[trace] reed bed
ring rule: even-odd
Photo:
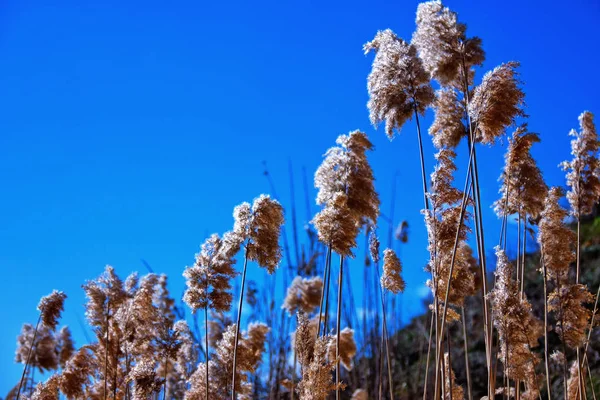
[[[402,259],[392,245],[392,227],[387,247],[381,251],[377,223],[384,218],[394,227],[393,212],[384,217],[369,159],[374,148],[367,134],[359,130],[338,136],[313,176],[319,210],[313,215],[305,175],[306,212],[312,223],[305,228],[306,239],[299,238],[296,204],[284,212],[267,171],[274,196],[262,195],[233,209],[233,230],[207,238],[191,265],[182,270],[187,286],[180,302],[169,293],[166,276],[152,273],[140,277],[135,273],[122,280],[111,266],[82,286],[87,297],[85,317],[94,334],[90,343],[76,347],[68,327],[57,329],[66,294],[56,291],[41,299],[37,324],[24,324],[17,341],[16,361],[24,366],[22,376],[6,399],[289,399],[313,400],[331,399],[537,399],[596,400],[599,387],[598,290],[600,268],[589,243],[595,236],[586,233],[600,197],[599,143],[592,112],[584,111],[579,117],[579,130],[572,130],[572,159],[561,164],[566,173],[567,190],[548,186],[530,150],[543,136],[528,130],[518,61],[507,61],[476,79],[485,57],[481,38],[468,36],[466,24],[438,0],[418,5],[415,32],[409,43],[389,29],[379,31],[362,49],[375,55],[367,82],[369,114],[373,125],[383,124],[390,141],[412,119],[416,125],[429,258],[424,261],[431,293],[426,314],[401,327],[396,296],[405,290]],[[477,149],[508,141],[497,202],[482,205]],[[501,222],[500,243],[496,246],[486,243],[482,207],[493,206]],[[425,164],[421,119],[430,108],[435,116],[428,132],[436,149],[434,172]],[[350,277],[362,276],[362,315],[358,315]],[[361,274],[348,274],[349,261],[361,252],[365,253]],[[468,155],[463,177],[457,173],[457,151],[462,142]],[[247,280],[248,268],[264,268],[263,285]],[[396,237],[401,243],[408,240],[408,223],[400,223]],[[508,257],[508,240],[516,241],[517,257]],[[276,293],[275,275],[283,276],[284,293]],[[495,266],[487,265],[486,251],[495,248]],[[536,237],[539,248],[527,248],[527,236]],[[292,245],[287,239],[284,222],[292,224]],[[359,249],[360,234],[365,236],[365,246]]]

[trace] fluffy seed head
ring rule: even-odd
[[[416,46],[425,68],[431,75],[443,85],[451,84],[459,78],[464,69],[468,70],[473,66],[482,64],[486,56],[481,47],[481,41],[478,37],[466,38],[466,25],[458,22],[456,13],[443,6],[442,2],[437,0],[420,3],[417,10],[416,21],[417,27],[411,42]]]
[[[58,334],[59,360],[60,367],[64,369],[67,362],[72,356],[75,350],[70,330],[67,326],[62,327]]]
[[[562,284],[553,291],[548,297],[548,311],[556,313],[556,330],[559,336],[569,348],[575,349],[581,347],[585,343],[586,337],[586,332],[589,325],[592,312],[584,304],[593,303],[594,297],[588,290],[586,285],[578,284]]]
[[[575,253],[573,250],[573,244],[575,240],[575,233],[563,222],[568,212],[560,206],[559,201],[562,196],[562,191],[559,187],[554,187],[549,190],[544,203],[544,208],[540,215],[539,230],[537,240],[541,247],[543,261],[547,269],[549,279],[566,282],[570,263],[575,260]]]
[[[457,91],[453,88],[449,87],[445,87],[437,91],[433,107],[435,112],[435,119],[427,132],[432,136],[435,147],[439,149],[446,148],[455,148],[459,143],[463,137],[467,136],[468,132],[463,122],[464,112],[464,108],[459,99]]]
[[[308,314],[314,311],[320,304],[321,294],[323,286],[323,282],[320,277],[304,278],[297,276],[288,287],[286,297],[282,306],[291,315],[299,311],[301,311]]]
[[[38,305],[38,309],[41,313],[42,323],[46,326],[52,330],[56,329],[57,324],[61,314],[64,308],[64,301],[67,296],[62,292],[54,290],[50,295],[42,297]]]
[[[54,374],[44,382],[37,385],[31,397],[31,400],[59,400],[59,388],[61,379],[61,375]]]
[[[196,260],[194,266],[188,268],[184,271],[183,275],[186,279],[187,288],[184,294],[184,301],[194,312],[198,310],[207,307],[218,312],[226,312],[230,310],[232,299],[230,280],[236,276],[236,272],[233,267],[235,260],[229,255],[229,247],[225,245],[223,240],[218,235],[214,234],[208,238],[202,246],[200,252],[196,256]]]
[[[356,353],[357,349],[354,337],[354,330],[347,327],[341,331],[340,336],[339,352],[340,362],[347,370],[352,370],[353,366],[352,360]],[[336,345],[337,335],[334,334],[328,348],[328,354],[329,360],[334,361],[336,358]]]
[[[84,346],[77,351],[66,363],[61,374],[62,377],[60,387],[61,391],[69,398],[83,398],[85,393],[84,387],[88,384],[91,376],[95,368],[96,363],[90,346]]]
[[[375,231],[375,227],[370,230],[369,237],[369,250],[371,258],[376,265],[380,261],[380,257],[379,253],[380,243]]]
[[[493,144],[504,132],[506,128],[514,123],[516,118],[525,116],[522,108],[524,100],[524,94],[520,87],[520,82],[516,69],[520,64],[516,62],[509,62],[499,66],[485,74],[481,84],[475,90],[468,109],[472,122],[477,126],[477,139],[486,144]]]
[[[133,400],[147,400],[150,395],[161,390],[163,380],[156,375],[154,362],[147,358],[143,358],[137,362],[129,373],[127,379],[129,382],[133,382]]]
[[[338,146],[328,150],[324,160],[315,173],[315,185],[319,190],[317,197],[317,203],[324,206],[312,221],[317,230],[319,238],[324,244],[331,245],[333,250],[342,255],[349,256],[353,255],[351,249],[356,246],[356,238],[361,227],[368,224],[374,224],[379,214],[379,199],[374,187],[374,176],[366,156],[366,151],[372,149],[372,145],[365,134],[359,131],[355,131],[347,135],[338,136],[337,142]]]
[[[395,294],[405,291],[405,282],[401,275],[402,271],[402,265],[394,250],[390,249],[384,250],[383,274],[381,278],[381,282],[382,288],[389,290]]]
[[[566,161],[561,164],[563,169],[567,171],[567,183],[570,189],[566,196],[571,206],[571,213],[575,218],[579,218],[583,215],[591,213],[594,205],[598,200],[600,196],[600,179],[599,175],[600,165],[598,158],[598,150],[599,144],[598,137],[593,120],[593,115],[590,111],[584,111],[579,117],[580,129],[579,133],[573,130],[569,134],[575,138],[571,142],[571,146],[573,158],[570,162]]]
[[[517,213],[536,219],[544,208],[544,201],[548,188],[544,181],[540,170],[530,152],[532,145],[540,140],[538,134],[528,132],[526,123],[515,130],[510,141],[505,158],[505,166],[500,178],[502,182],[500,190],[501,198],[494,203],[496,213],[500,216],[506,216]]]
[[[415,46],[407,43],[390,30],[388,29],[377,33],[373,41],[366,43],[363,48],[366,54],[372,50],[376,52],[367,86],[370,98],[368,104],[372,124],[376,126],[381,122],[386,121],[385,131],[391,141],[395,129],[398,133],[406,121],[411,119],[415,113],[424,114],[427,107],[433,100],[434,96],[430,83],[430,78],[417,54]]]

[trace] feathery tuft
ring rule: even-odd
[[[590,111],[585,111],[579,116],[580,128],[580,133],[573,130],[569,134],[575,138],[571,142],[571,146],[573,158],[570,162],[566,161],[561,164],[562,168],[567,171],[567,183],[570,189],[566,196],[571,206],[571,213],[575,218],[579,218],[583,215],[591,213],[594,205],[598,200],[600,196],[600,179],[599,175],[600,163],[598,159],[598,150],[599,144],[598,137],[593,120],[593,115]]]
[[[436,98],[433,106],[435,113],[435,118],[428,131],[432,137],[435,147],[439,149],[446,148],[455,148],[460,142],[462,138],[469,134],[463,122],[464,110],[459,100],[457,91],[452,87],[439,89],[436,93]]]
[[[46,326],[52,330],[55,330],[62,312],[64,308],[64,301],[67,296],[62,292],[54,290],[50,295],[42,297],[38,305],[38,309],[41,313],[42,323]]]
[[[196,260],[194,266],[187,268],[182,275],[186,278],[187,287],[183,299],[193,312],[206,307],[219,312],[226,312],[230,310],[232,299],[230,280],[236,276],[236,271],[232,268],[236,261],[227,254],[228,248],[224,245],[223,240],[215,233],[202,244],[200,253],[196,254]]]
[[[366,151],[373,148],[365,133],[355,130],[348,135],[340,135],[336,141],[339,146],[328,150],[322,163],[315,173],[315,185],[319,190],[317,197],[317,203],[325,206],[312,221],[317,230],[319,239],[341,255],[348,256],[353,255],[351,249],[356,246],[356,238],[361,227],[367,224],[374,224],[379,214],[379,198],[374,188],[374,176],[366,156]]]
[[[524,94],[520,87],[520,82],[516,69],[520,64],[516,62],[509,62],[499,66],[485,74],[481,84],[475,88],[473,96],[469,104],[468,110],[472,121],[477,126],[477,139],[486,144],[493,144],[504,132],[507,127],[514,123],[516,118],[525,116],[522,108],[524,100]]]
[[[544,202],[544,208],[540,215],[539,230],[537,240],[541,247],[543,260],[548,272],[548,277],[553,280],[557,280],[565,284],[567,281],[569,266],[575,259],[575,254],[573,250],[573,244],[575,240],[575,233],[563,222],[567,215],[567,211],[560,206],[559,202],[562,195],[562,191],[559,187],[554,187],[549,190]]]
[[[290,315],[300,311],[308,314],[314,311],[316,307],[319,307],[323,285],[323,281],[320,277],[304,278],[297,276],[288,288],[286,296],[283,303],[282,308],[287,310]]]
[[[430,83],[430,78],[417,54],[416,47],[399,38],[392,30],[388,29],[377,33],[373,41],[366,43],[363,47],[366,54],[372,50],[376,52],[371,71],[368,78],[368,86],[369,98],[368,107],[372,124],[376,126],[381,122],[386,121],[385,130],[390,141],[394,134],[394,128],[398,133],[406,121],[410,120],[415,113],[424,114],[427,107],[434,100],[434,93]]]
[[[394,250],[390,249],[384,250],[383,273],[381,280],[381,284],[382,288],[389,290],[395,294],[405,291],[405,282],[401,275],[402,271],[402,265]]]
[[[472,66],[481,65],[486,57],[481,47],[481,39],[476,37],[466,38],[466,25],[458,22],[456,13],[443,6],[442,1],[436,0],[420,3],[417,9],[416,21],[417,27],[411,42],[417,47],[425,68],[431,75],[443,85],[454,83],[463,71],[463,67],[468,71]]]
[[[549,189],[543,179],[542,174],[536,162],[531,155],[530,150],[533,144],[541,141],[536,133],[528,133],[526,123],[515,130],[509,144],[505,157],[505,166],[500,178],[502,182],[500,190],[501,198],[494,203],[495,209],[498,216],[506,216],[517,213],[536,219],[544,208],[544,199]]]
[[[339,351],[340,363],[348,370],[352,370],[353,366],[353,358],[356,354],[357,349],[354,337],[354,330],[347,327],[340,332],[340,346]],[[328,346],[328,354],[329,360],[334,361],[336,358],[336,345],[337,335],[334,335]]]

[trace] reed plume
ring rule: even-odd
[[[417,54],[416,47],[400,38],[389,29],[377,33],[374,39],[363,46],[365,54],[375,50],[375,56],[367,85],[369,96],[368,108],[370,112],[371,123],[376,126],[381,122],[385,121],[385,131],[389,139],[393,139],[394,131],[399,132],[406,121],[419,114],[424,115],[426,109],[432,102],[434,98],[434,93],[430,83],[430,78]]]
[[[593,114],[588,111],[584,111],[579,117],[580,131],[571,130],[569,135],[575,137],[571,142],[571,153],[574,158],[570,161],[566,161],[561,164],[562,168],[567,171],[567,183],[570,189],[567,193],[567,198],[571,206],[571,215],[578,219],[583,215],[591,213],[600,196],[600,179],[598,173],[600,167],[600,163],[598,159],[598,150],[599,144],[598,137],[593,120]]]
[[[260,267],[264,267],[271,275],[279,265],[282,256],[279,241],[281,226],[284,222],[283,209],[279,202],[263,194],[256,198],[253,202],[252,207],[247,203],[243,203],[234,209],[234,217],[235,221],[232,233],[232,240],[231,253],[235,254],[237,249],[235,244],[240,243],[245,243],[245,248],[248,260],[257,262]]]
[[[54,370],[58,368],[59,364],[58,356],[56,352],[57,342],[55,337],[51,329],[45,325],[39,326],[37,330],[30,324],[24,324],[17,338],[17,348],[15,356],[15,362],[24,364],[24,368],[36,368],[41,372]]]
[[[540,215],[541,217],[539,224],[538,242],[542,250],[543,261],[547,269],[549,279],[556,281],[559,285],[567,283],[569,267],[570,263],[575,260],[575,254],[573,250],[573,243],[575,239],[575,233],[563,222],[568,214],[567,211],[560,206],[559,202],[562,196],[562,191],[559,187],[554,187],[549,190],[544,203],[544,208]]]
[[[485,74],[480,85],[475,88],[472,98],[468,106],[468,110],[472,123],[477,126],[476,135],[477,139],[485,144],[493,144],[504,132],[507,127],[514,123],[516,118],[525,116],[522,108],[524,100],[524,94],[520,86],[521,82],[518,78],[517,69],[520,63],[514,62],[508,62],[497,67]]]
[[[464,111],[464,106],[459,99],[456,89],[449,87],[443,87],[437,91],[433,107],[435,113],[435,117],[433,122],[429,129],[429,133],[432,137],[435,147],[439,149],[446,148],[453,148],[457,147],[463,137],[468,136],[468,131],[465,126],[463,121]]]
[[[70,329],[64,325],[58,333],[57,339],[58,359],[60,367],[64,369],[67,362],[71,358],[75,351],[74,343],[72,338]]]
[[[320,240],[326,244],[332,243],[333,250],[342,255],[351,255],[351,249],[355,244],[358,229],[349,229],[352,225],[360,227],[370,222],[375,223],[379,214],[379,199],[374,187],[374,179],[373,172],[367,160],[366,152],[373,149],[373,145],[368,139],[366,134],[357,130],[345,135],[341,135],[336,139],[337,146],[328,150],[322,163],[315,173],[315,187],[319,189],[317,196],[317,204],[324,206],[324,210],[317,214],[313,222],[318,232]],[[332,226],[338,225],[345,228],[345,240],[333,240]],[[329,209],[339,209],[335,212]],[[344,233],[339,233],[340,239]]]
[[[304,278],[297,276],[288,288],[282,307],[284,309],[291,315],[295,314],[298,311],[309,314],[315,310],[320,304],[321,293],[323,288],[323,282],[320,277]]]
[[[499,216],[504,217],[517,213],[537,219],[544,208],[544,200],[548,191],[540,170],[530,151],[533,144],[540,142],[538,134],[527,131],[527,127],[524,123],[514,131],[505,156],[505,166],[500,178],[502,182],[500,190],[501,198],[494,203],[495,211]]]
[[[580,284],[566,284],[556,288],[548,297],[549,311],[556,313],[557,321],[556,331],[569,348],[576,349],[580,347],[585,343],[586,337],[586,330],[589,325],[592,311],[584,305],[593,302],[595,298],[588,290],[586,285]]]
[[[402,266],[400,261],[394,250],[390,249],[384,250],[383,273],[381,280],[381,287],[396,294],[405,290],[405,282],[401,275],[402,271]]]
[[[42,319],[42,323],[51,330],[55,330],[64,307],[64,301],[67,296],[62,292],[54,290],[50,295],[42,297],[38,305],[38,309],[40,313]]]
[[[466,25],[458,22],[457,14],[444,6],[440,0],[420,3],[417,8],[416,21],[417,27],[411,42],[416,46],[426,71],[443,85],[453,84],[460,76],[463,65],[466,69],[483,64],[485,54],[481,47],[481,39],[477,37],[467,38],[466,33]]]
[[[93,346],[87,345],[80,348],[67,362],[61,374],[60,389],[68,398],[83,398],[87,392],[87,387],[90,381],[90,378],[97,368],[97,360],[94,356],[94,350]]]
[[[61,375],[55,374],[50,376],[46,381],[37,385],[35,390],[32,394],[30,400],[59,400],[59,388],[61,379]]]
[[[142,358],[137,362],[129,373],[127,380],[133,383],[133,400],[146,400],[154,393],[160,392],[163,382],[156,374],[155,365],[154,361],[153,361],[148,358]]]
[[[353,366],[352,358],[356,355],[357,349],[354,337],[354,330],[347,327],[340,332],[339,349],[339,360],[346,370],[352,370]],[[337,335],[334,335],[328,346],[328,354],[329,360],[336,360],[336,351]]]

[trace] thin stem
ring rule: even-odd
[[[451,377],[452,375],[451,351],[451,348],[450,335],[447,327],[446,336],[446,340],[448,356],[447,376],[446,378],[449,384],[448,385],[448,391],[449,399],[452,400],[453,384]]]
[[[527,215],[526,213],[523,219],[523,239],[521,257],[521,276],[520,297],[522,301],[524,294],[524,290],[525,268],[525,263],[526,243],[526,239],[527,219]]]
[[[329,261],[326,286],[325,301],[324,318],[323,331],[322,333],[323,337],[327,334],[329,318],[329,300],[331,280],[331,270],[332,258],[330,253]]]
[[[580,213],[578,209],[577,228],[577,236],[576,269],[576,284],[579,284],[580,274]],[[578,394],[579,399],[582,400],[584,396],[584,389],[582,365],[581,360],[580,347],[578,346],[576,350],[576,354],[577,358],[579,372],[578,373],[578,378],[579,383]]]
[[[165,355],[165,359],[164,378],[164,384],[163,382],[164,387],[163,396],[163,400],[167,400],[167,380],[168,362],[168,358],[166,353]],[[207,367],[208,369],[208,365],[207,363]]]
[[[431,347],[432,342],[433,330],[435,314],[436,313],[432,312],[432,318],[431,316],[429,335],[428,346],[427,359],[426,364],[424,381],[423,400],[426,400],[427,396],[427,389],[428,375],[430,359]]]
[[[427,195],[428,191],[427,184],[424,159],[424,154],[422,140],[421,130],[418,113],[417,111],[416,104],[414,104],[414,112],[417,128],[417,132],[419,144],[420,161],[421,167],[422,182],[424,199],[424,203],[426,210],[429,210],[429,200]]]
[[[385,333],[386,335],[385,328],[384,329],[381,339],[379,353],[379,363],[378,384],[378,391],[379,395],[378,399],[380,400],[384,397],[382,397],[383,387],[383,375],[382,373],[384,365],[383,349],[385,344]]]
[[[296,373],[297,359],[297,352],[298,351],[294,350],[293,361],[292,380],[292,387],[290,392],[291,396],[291,400],[294,400],[295,384]]]
[[[447,309],[453,272],[456,259],[457,248],[459,241],[461,228],[463,224],[466,209],[468,201],[468,185],[470,181],[472,168],[469,168],[467,174],[464,186],[462,204],[459,217],[459,221],[456,232],[455,239],[448,276],[446,288],[444,304],[441,319],[440,337],[437,338],[436,349],[436,377],[438,376],[438,372],[440,365],[443,334],[446,322]],[[434,399],[437,399],[439,395],[439,386],[436,379],[436,387]],[[471,144],[471,151],[469,159],[471,160],[473,156],[474,147],[474,141]],[[485,276],[482,272],[482,282],[485,286]]]
[[[426,210],[429,211],[430,207],[428,195],[427,179],[424,158],[424,154],[421,130],[419,118],[416,101],[413,100],[413,106],[416,124],[417,126],[417,133],[419,145],[419,150],[421,169],[422,182],[424,199],[424,205]],[[439,318],[438,314],[437,291],[437,277],[433,276],[436,293],[434,297],[436,322],[435,326],[436,330],[436,344],[439,336],[438,323]],[[428,356],[424,388],[424,399],[425,399],[427,384],[427,376],[429,361],[429,354]],[[432,336],[430,333],[429,340],[429,345],[428,354],[431,349],[431,340]],[[437,374],[437,355],[436,358],[436,388],[438,383]],[[437,388],[436,390],[436,400],[437,398]]]
[[[327,246],[326,260],[324,270],[323,283],[321,297],[320,299],[319,318],[317,333],[317,339],[320,335],[321,331],[321,327],[323,312],[323,306],[325,297],[328,292],[328,276],[330,267],[331,259],[331,245]]]
[[[107,304],[106,325],[106,338],[105,349],[104,372],[104,400],[106,400],[107,396],[107,374],[108,362],[107,364],[108,358],[109,336],[109,331],[110,327],[109,323],[110,307],[110,298]]]
[[[591,336],[594,326],[594,321],[598,308],[598,304],[600,296],[600,285],[599,285],[597,290],[595,303],[591,318],[590,325],[588,330],[588,334],[585,347],[584,354],[584,361],[587,357],[587,352],[590,341]]]
[[[23,381],[24,381],[28,366],[29,366],[33,349],[35,344],[35,342],[37,335],[38,329],[41,319],[43,311],[39,315],[34,332],[33,341],[32,339],[31,347],[29,348],[27,360],[23,371],[18,390],[17,394],[16,399],[19,399],[22,387]]]
[[[485,247],[485,242],[483,224],[483,218],[480,211],[475,221],[476,225],[477,238],[481,252],[479,255],[479,260],[482,277],[482,290],[484,294],[483,304],[484,318],[484,328],[486,336],[486,354],[487,358],[486,362],[488,371],[488,398],[493,400],[494,394],[494,379],[491,366],[492,362],[491,351],[492,331],[490,315],[486,298],[487,292],[487,272],[485,254],[483,254]],[[473,168],[474,190],[473,190],[477,210],[481,211],[481,205],[480,190],[477,161],[475,146],[475,137],[471,118],[465,106],[465,111],[472,148],[472,156],[469,161],[469,168]],[[465,60],[465,55],[463,50],[462,61],[463,93],[466,107],[470,103],[469,95],[469,88],[468,73]]]
[[[568,371],[566,357],[567,357],[566,346],[564,338],[564,330],[561,329],[561,334],[559,335],[562,343],[563,351],[563,379],[564,395],[564,399],[568,399],[568,389],[567,384],[568,380],[567,375],[567,369]],[[560,321],[561,327],[564,327],[564,314],[562,306],[562,302],[559,297],[559,309]],[[560,273],[557,277],[557,286],[556,291],[560,294]]]
[[[344,257],[340,254],[340,260],[338,280],[338,288],[337,321],[336,350],[336,400],[340,400],[340,392],[339,388],[340,378],[340,360],[339,362],[340,354],[340,336],[342,304],[343,262]]]
[[[113,375],[113,399],[117,399],[117,386],[118,368],[115,368],[115,371]],[[114,356],[115,365],[119,365],[119,356],[118,351],[115,351],[115,358]],[[120,345],[120,337],[117,337],[117,339],[116,348],[119,349]],[[166,383],[166,378],[165,381]]]
[[[206,367],[205,376],[206,392],[206,396],[207,400],[209,399],[209,354],[208,331],[208,302],[205,306],[205,337],[206,359]]]
[[[597,400],[596,398],[595,387],[593,379],[589,365],[589,363],[586,359],[585,362],[585,363],[587,367],[589,379],[590,379],[590,387],[592,392],[593,400]]]
[[[548,333],[548,308],[547,285],[547,272],[545,264],[542,259],[543,278],[544,292],[544,347],[546,380],[547,392],[548,399],[552,399],[551,390],[550,377],[549,368],[549,364]],[[543,255],[543,249],[542,252]]]
[[[467,385],[468,397],[469,400],[472,400],[472,395],[471,378],[469,361],[468,352],[468,340],[466,326],[465,310],[463,305],[463,307],[461,307],[462,319],[464,346],[465,361]]]
[[[390,398],[390,400],[393,400],[393,389],[392,368],[390,354],[389,339],[387,327],[387,321],[386,312],[384,304],[384,300],[385,292],[381,286],[379,286],[380,288],[382,308],[383,308],[383,339],[385,340],[386,352],[386,357],[388,372],[388,383]],[[379,275],[379,270],[377,265],[377,272],[378,280],[380,280]],[[380,388],[380,396],[381,394],[381,386]]]
[[[246,249],[245,253],[243,270],[242,277],[242,281],[240,295],[238,310],[237,319],[236,332],[234,344],[233,364],[232,381],[232,391],[231,400],[236,400],[236,378],[237,356],[237,349],[239,337],[241,318],[243,304],[243,300],[245,284],[247,268],[248,258],[248,253]],[[207,365],[208,368],[208,362]]]

